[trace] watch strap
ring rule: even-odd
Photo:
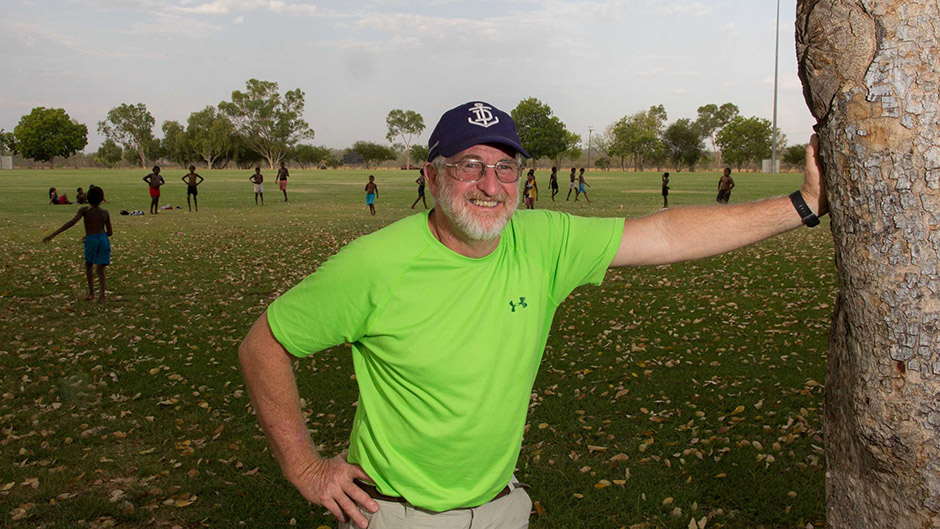
[[[789,195],[790,200],[796,210],[800,216],[803,224],[809,227],[815,227],[820,223],[819,218],[811,210],[803,198],[801,192],[798,190]]]

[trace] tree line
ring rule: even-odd
[[[122,161],[145,168],[149,161],[166,160],[184,166],[201,161],[209,169],[234,165],[243,168],[264,163],[273,168],[283,161],[292,161],[303,167],[373,166],[402,157],[402,168],[421,166],[428,152],[426,145],[412,143],[425,129],[422,115],[412,110],[392,109],[386,117],[388,145],[361,140],[342,151],[303,142],[314,138],[314,132],[303,118],[304,94],[299,88],[281,93],[276,82],[249,79],[244,91],[233,90],[231,100],[191,113],[185,123],[171,120],[162,122],[163,139],[154,136],[155,119],[143,103],[118,105],[109,111],[96,130],[106,138],[93,157],[96,163],[110,168]],[[680,119],[667,125],[667,113],[662,104],[625,116],[607,126],[603,133],[590,138],[587,150],[589,166],[595,152],[594,166],[607,170],[617,162],[622,170],[665,167],[693,169],[710,155],[704,141],[709,141],[716,167],[723,163],[741,168],[769,157],[773,131],[768,119],[740,116],[736,104],[700,106],[696,119]],[[87,127],[70,118],[64,109],[37,107],[23,117],[11,133],[0,130],[0,152],[13,153],[42,163],[81,152],[87,144]],[[533,97],[522,100],[511,112],[524,146],[533,157],[532,164],[544,159],[559,167],[566,160],[575,163],[584,155],[582,136],[569,131],[548,105]],[[781,149],[783,162],[794,165],[801,164],[805,145]],[[778,130],[778,146],[785,146],[786,139]]]

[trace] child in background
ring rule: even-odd
[[[259,195],[261,199],[261,205],[264,205],[263,190],[263,182],[264,178],[259,166],[255,168],[255,173],[248,178],[253,183],[253,187],[256,205],[258,205]]]
[[[369,174],[369,182],[365,185],[366,197],[366,202],[370,209],[370,214],[375,215],[376,213],[375,207],[374,205],[375,199],[378,195],[377,186],[374,182],[374,176]]]

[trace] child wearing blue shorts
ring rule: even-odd
[[[99,206],[105,197],[102,188],[94,186],[87,192],[87,200],[89,205],[79,208],[75,216],[54,232],[44,238],[42,242],[49,242],[60,233],[74,226],[81,218],[84,222],[85,231],[84,246],[84,252],[86,268],[86,277],[90,293],[84,299],[89,300],[95,299],[94,274],[99,277],[100,289],[97,300],[104,303],[106,288],[105,267],[110,264],[111,252],[109,238],[112,234],[112,228],[109,212]]]

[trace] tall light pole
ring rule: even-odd
[[[778,87],[778,73],[779,51],[779,33],[780,11],[780,0],[777,0],[776,26],[775,39],[775,62],[774,85],[773,116],[771,172],[777,172],[777,109]]]
[[[587,148],[588,159],[587,160],[587,167],[590,168],[591,166],[591,137],[593,130],[592,126],[588,126],[589,134],[589,138]]]

